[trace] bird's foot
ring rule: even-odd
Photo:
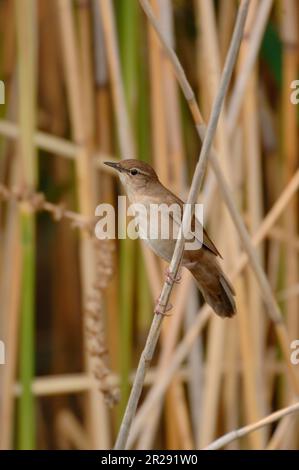
[[[179,284],[181,282],[181,278],[182,278],[180,274],[177,274],[175,277],[174,274],[170,272],[169,268],[167,268],[165,272],[165,279],[167,284],[169,285],[173,285],[174,283]]]
[[[170,316],[172,315],[166,312],[169,312],[173,307],[173,305],[171,304],[166,305],[166,306],[162,304],[161,303],[160,299],[157,299],[155,306],[154,313],[158,315],[166,316]]]

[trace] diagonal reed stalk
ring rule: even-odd
[[[219,90],[214,102],[208,127],[194,175],[192,181],[187,203],[194,205],[197,199],[198,194],[204,175],[209,155],[223,103],[229,84],[241,41],[249,4],[249,0],[243,0],[240,5],[233,36],[221,79]],[[152,359],[158,340],[163,319],[163,315],[155,315],[147,340],[145,347],[141,356],[131,393],[115,446],[115,449],[121,449],[125,448],[142,389],[146,371]],[[177,276],[184,248],[183,228],[187,222],[188,214],[184,211],[180,232],[169,269],[173,276]],[[165,309],[168,303],[173,286],[165,282],[159,299],[161,306]],[[193,95],[192,90],[189,90]]]
[[[277,411],[271,414],[257,422],[243,427],[237,430],[232,431],[221,437],[203,449],[204,450],[217,450],[223,447],[231,442],[259,429],[276,421],[284,417],[299,411],[299,402]]]

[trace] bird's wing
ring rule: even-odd
[[[211,252],[216,256],[222,257],[215,245],[210,238],[202,225],[197,218],[193,216],[191,227],[193,232],[195,236],[198,241],[202,241],[203,246]],[[164,200],[166,204],[170,205],[176,203],[179,205],[181,210],[176,212],[170,212],[170,217],[174,219],[175,222],[179,225],[181,225],[181,218],[183,213],[184,203],[175,195],[165,188],[166,192],[165,198]],[[196,233],[202,232],[204,239],[200,240],[196,237]]]

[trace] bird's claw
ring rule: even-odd
[[[168,267],[165,272],[165,279],[167,284],[169,285],[173,285],[174,283],[179,284],[181,281],[181,275],[179,274],[178,273],[175,277],[170,271]]]
[[[169,312],[173,307],[173,305],[171,304],[166,305],[166,306],[162,304],[161,303],[159,298],[156,302],[155,308],[154,311],[155,314],[165,316],[171,316],[171,314],[166,313]]]

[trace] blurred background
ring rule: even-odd
[[[111,448],[116,437],[138,362],[153,316],[153,307],[163,285],[165,265],[137,240],[97,240],[94,235],[96,205],[103,202],[117,206],[117,196],[123,192],[116,178],[101,162],[122,158],[136,158],[152,164],[164,184],[185,199],[201,146],[191,115],[169,63],[137,0],[0,0],[0,76],[5,88],[5,103],[0,104],[0,339],[6,362],[0,366],[0,448],[5,449],[72,449]],[[226,209],[213,172],[209,166],[199,200],[204,203],[205,225],[224,258],[223,266],[236,288],[238,315],[224,322],[213,314],[199,318],[202,299],[187,272],[172,293],[173,314],[164,321],[158,348],[149,370],[129,442],[130,448],[185,449],[201,448],[228,431],[256,421],[291,402],[296,391],[289,379],[288,348],[282,353],[276,327],[267,312],[250,265],[242,257],[242,244]],[[215,141],[218,158],[239,211],[255,243],[256,255],[267,275],[289,332],[289,363],[299,337],[298,220],[298,90],[298,32],[299,10],[297,0],[251,0],[244,37]],[[198,100],[203,117],[208,120],[233,30],[239,1],[235,0],[149,0],[170,44],[174,47]],[[228,445],[232,449],[299,449],[298,418],[291,416]],[[185,346],[185,356],[156,400],[153,393],[164,378],[182,340]]]

